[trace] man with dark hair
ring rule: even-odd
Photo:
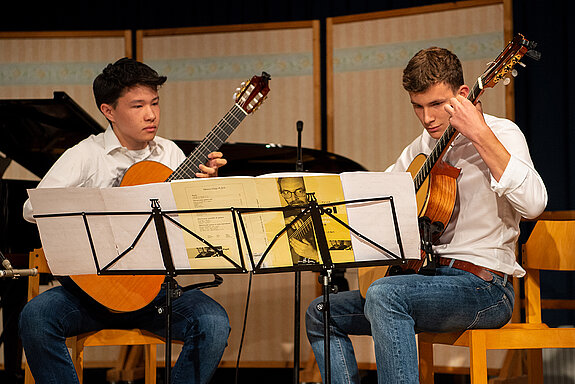
[[[524,136],[513,122],[482,113],[480,105],[475,105],[466,98],[471,89],[463,83],[463,71],[458,57],[446,49],[434,47],[417,52],[403,71],[403,84],[414,110],[424,129],[423,133],[405,148],[393,166],[387,171],[406,171],[415,157],[422,153],[429,154],[450,124],[458,133],[442,160],[462,170],[457,178],[457,197],[451,221],[432,249],[437,265],[434,274],[406,274],[383,277],[372,283],[364,299],[357,290],[330,295],[331,325],[330,349],[331,353],[332,383],[360,383],[359,373],[349,334],[373,335],[379,383],[418,383],[416,332],[448,332],[468,329],[501,327],[510,320],[514,301],[512,278],[524,276],[525,271],[515,262],[515,249],[521,217],[534,218],[544,210],[547,202],[547,193],[543,182],[533,166]],[[324,376],[323,315],[316,306],[323,298],[317,298],[309,307],[306,314],[307,333],[321,371]]]
[[[149,67],[133,59],[125,58],[107,66],[94,82],[93,89],[97,105],[110,124],[105,132],[88,138],[66,151],[48,172],[39,184],[38,188],[59,187],[110,187],[119,185],[126,170],[135,163],[144,160],[157,161],[174,170],[187,157],[172,141],[156,136],[160,119],[159,88],[167,79]],[[165,335],[165,317],[159,309],[165,304],[165,293],[163,289],[153,301],[141,309],[130,312],[112,312],[79,290],[70,279],[62,279],[62,285],[49,289],[32,300],[24,307],[20,317],[20,332],[29,367],[37,383],[77,383],[78,379],[65,342],[67,337],[108,328],[125,329],[140,328],[161,336]],[[172,333],[174,339],[183,341],[184,345],[172,372],[172,383],[208,383],[217,367],[226,346],[230,329],[228,317],[223,307],[199,290],[189,290],[173,300]],[[216,176],[218,168],[226,163],[219,152],[210,153],[208,164],[199,166],[202,173],[196,173],[197,177]],[[24,218],[33,222],[33,210],[29,200],[24,204]]]

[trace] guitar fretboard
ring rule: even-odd
[[[200,171],[199,164],[205,164],[208,159],[209,153],[217,151],[244,119],[247,114],[243,109],[235,104],[230,110],[218,123],[192,152],[180,166],[168,177],[167,182],[174,180],[181,179],[196,178],[195,174]]]

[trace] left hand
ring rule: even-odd
[[[200,178],[215,177],[218,175],[218,169],[226,164],[227,164],[227,160],[223,156],[222,152],[213,152],[208,155],[208,160],[206,164],[200,164],[199,167],[202,172],[200,173],[196,173],[196,177]]]
[[[449,122],[454,128],[471,141],[496,181],[500,180],[506,168],[511,156],[504,146],[495,135],[491,129],[486,123],[483,116],[481,104],[475,105],[461,94],[455,98],[451,98],[449,104],[445,105],[445,109],[450,116]]]
[[[465,97],[459,94],[456,98],[451,98],[449,103],[445,105],[445,109],[450,116],[449,122],[456,130],[473,142],[477,141],[478,137],[487,131],[491,131],[485,122],[482,111],[482,108],[480,102],[475,105]]]

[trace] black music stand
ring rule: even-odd
[[[180,296],[182,290],[175,284],[175,276],[179,273],[184,274],[214,272],[213,270],[187,270],[183,271],[175,269],[165,224],[165,219],[187,232],[201,241],[220,256],[227,260],[234,267],[231,271],[247,272],[244,266],[240,247],[240,255],[241,265],[239,265],[217,248],[197,234],[170,217],[175,211],[162,211],[158,199],[150,199],[151,205],[151,212],[130,211],[124,212],[83,212],[52,214],[42,214],[34,215],[35,218],[44,218],[68,216],[81,216],[83,221],[98,275],[130,275],[165,274],[165,280],[164,284],[166,293],[165,307],[158,311],[165,313],[166,332],[165,339],[165,383],[171,383],[171,349],[172,335],[171,330],[172,300]],[[130,246],[123,252],[107,264],[101,268],[95,247],[93,236],[88,219],[89,216],[125,216],[127,215],[147,215],[148,218]],[[153,221],[161,255],[165,270],[115,270],[109,269],[134,249],[146,230]],[[236,223],[233,208],[225,209],[181,210],[176,213],[200,213],[229,211]],[[221,283],[221,279],[217,275],[213,282],[195,284],[193,288],[201,288],[217,286]],[[239,235],[237,226],[235,224],[236,238],[239,244]]]
[[[93,261],[98,273],[104,275],[114,275],[157,274],[166,275],[167,291],[166,304],[167,308],[166,321],[167,319],[166,361],[171,363],[171,347],[170,320],[171,301],[179,292],[173,289],[173,277],[179,274],[224,273],[245,273],[250,269],[257,273],[263,273],[312,270],[322,272],[324,277],[325,317],[324,324],[326,328],[326,372],[330,372],[328,323],[329,325],[329,287],[331,272],[338,267],[344,267],[403,264],[407,262],[403,250],[393,197],[368,198],[319,204],[313,198],[298,216],[311,213],[318,241],[322,264],[309,264],[284,267],[263,268],[263,261],[280,236],[284,234],[293,222],[286,225],[269,244],[256,265],[242,214],[269,211],[285,211],[289,207],[261,208],[233,208],[162,211],[157,200],[152,200],[152,214],[150,211],[106,212],[76,212],[55,214],[47,213],[35,215],[36,218],[71,216],[81,216],[90,245]],[[387,199],[390,203],[396,241],[400,251],[398,255],[386,249],[332,215],[329,209],[323,209],[330,206],[349,204],[366,204]],[[114,215],[146,215],[148,218],[142,229],[133,242],[125,251],[101,268],[96,252],[88,220],[89,216],[111,216]],[[230,263],[231,268],[217,270],[213,268],[204,270],[194,269],[175,269],[165,227],[164,218],[200,240],[211,249]],[[232,216],[239,258],[239,264],[202,238],[169,216],[173,214],[188,214],[226,211]],[[326,214],[345,227],[358,237],[390,256],[390,259],[356,262],[334,263],[331,259],[321,219],[321,214]],[[163,268],[154,270],[112,269],[114,265],[128,253],[132,251],[145,230],[153,220],[156,228],[156,236],[160,246]],[[243,245],[244,245],[249,257],[249,269],[244,264]],[[167,365],[166,375],[170,375],[170,369]],[[240,231],[244,235],[242,244]]]
[[[294,207],[254,208],[237,208],[238,218],[245,238],[245,242],[248,246],[247,250],[253,269],[254,273],[261,273],[280,272],[288,270],[302,271],[307,270],[319,271],[321,275],[323,302],[318,305],[318,309],[323,312],[324,332],[324,349],[325,379],[327,384],[331,383],[330,350],[330,335],[329,331],[330,313],[329,297],[331,278],[334,269],[345,265],[345,267],[407,264],[405,256],[394,203],[393,196],[359,199],[323,204],[318,204],[315,195],[311,194],[309,203],[301,206],[301,212],[280,231],[276,234],[257,263],[254,262],[254,256],[251,250],[245,229],[242,214],[248,214],[267,211],[285,211]],[[391,211],[397,244],[399,248],[399,256],[364,235],[336,217],[324,207],[351,204],[360,204],[371,203],[386,200],[390,202]],[[314,264],[296,265],[288,267],[263,268],[263,262],[279,238],[299,219],[309,213],[311,217],[315,235],[322,264]],[[321,217],[322,214],[326,214],[360,238],[391,257],[390,259],[365,262],[335,264],[331,257],[326,236]],[[299,377],[297,371],[293,377]],[[297,366],[294,360],[294,371]]]

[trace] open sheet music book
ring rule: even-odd
[[[96,189],[84,188],[33,189],[29,191],[45,253],[54,274],[88,274],[96,272],[95,257],[100,268],[107,265],[131,246],[142,230],[151,211],[149,199],[158,199],[162,210],[181,227],[168,220],[166,226],[172,257],[177,271],[248,271],[259,265],[263,269],[269,269],[318,264],[323,262],[318,252],[313,230],[306,215],[297,216],[302,210],[301,205],[312,199],[333,216],[322,214],[322,221],[333,263],[342,264],[391,259],[402,252],[406,259],[419,259],[419,235],[413,182],[409,173],[350,172],[339,174],[313,174],[303,173],[273,174],[256,177],[233,177],[185,180],[129,187]],[[141,235],[133,248],[111,266],[110,270],[160,271],[164,269],[153,222]],[[368,198],[379,198],[393,196],[397,229],[394,223],[390,199],[383,199],[351,204],[338,203]],[[344,223],[390,252],[384,252],[339,223]],[[255,208],[249,212],[241,211],[246,208]],[[398,244],[397,232],[402,236]]]

